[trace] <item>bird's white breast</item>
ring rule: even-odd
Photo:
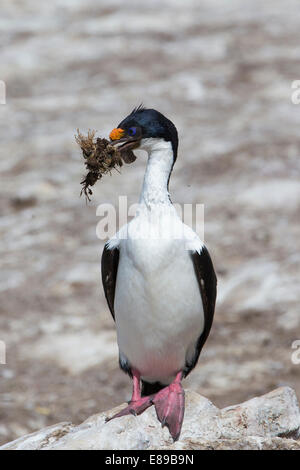
[[[143,377],[150,381],[159,380],[167,384],[185,364],[186,358],[193,355],[196,342],[203,330],[204,322],[202,302],[198,284],[188,249],[201,249],[201,242],[191,229],[183,225],[179,218],[173,212],[163,215],[159,212],[152,214],[147,212],[139,214],[127,227],[127,237],[118,241],[120,253],[114,304],[116,324],[120,353],[127,358],[131,366],[137,368]]]

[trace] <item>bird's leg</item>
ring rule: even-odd
[[[106,418],[106,421],[111,421],[109,420],[130,414],[136,415],[134,416],[139,415],[145,411],[149,407],[153,405],[153,403],[151,400],[151,396],[141,397],[140,382],[140,373],[136,369],[132,369],[133,381],[133,388],[132,397],[127,407],[116,414],[110,418]]]
[[[184,391],[181,384],[182,372],[179,372],[173,382],[168,386],[159,391],[152,400],[155,406],[157,416],[162,425],[168,427],[171,435],[175,442],[179,437],[181,430],[184,415],[185,399]]]

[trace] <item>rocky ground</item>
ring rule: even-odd
[[[267,394],[237,405],[231,406],[220,410],[206,398],[191,391],[186,391],[186,406],[184,419],[179,439],[174,442],[167,428],[160,425],[153,407],[149,408],[141,415],[137,417],[130,415],[107,422],[105,421],[123,408],[126,404],[109,411],[91,416],[85,422],[78,426],[67,422],[59,423],[18,439],[1,447],[0,450],[143,450],[157,449],[180,450],[191,450],[195,449],[212,450],[300,450],[300,411],[295,393],[290,387],[281,387]]]
[[[180,149],[170,186],[173,202],[205,204],[205,241],[213,257],[219,281],[218,301],[214,326],[197,368],[186,382],[187,387],[207,397],[221,408],[267,392],[281,385],[290,385],[300,395],[300,366],[291,362],[292,342],[300,338],[299,291],[300,259],[299,186],[300,106],[291,103],[291,82],[300,78],[299,61],[300,52],[298,2],[294,0],[281,1],[235,0],[228,3],[220,0],[193,1],[161,0],[122,2],[118,0],[95,2],[88,0],[57,0],[50,2],[3,0],[1,5],[0,34],[1,62],[0,77],[7,85],[7,105],[0,105],[1,220],[0,339],[7,345],[7,364],[0,367],[0,442],[5,443],[22,435],[61,421],[81,422],[91,415],[118,405],[129,398],[131,386],[129,379],[118,370],[114,325],[105,303],[100,281],[99,265],[103,242],[96,237],[97,205],[103,203],[117,204],[119,195],[128,195],[130,205],[137,200],[145,164],[145,155],[140,155],[136,162],[97,184],[91,204],[79,197],[80,181],[85,171],[74,138],[76,130],[96,129],[105,137],[135,105],[143,101],[145,105],[159,109],[174,121],[180,133]]]

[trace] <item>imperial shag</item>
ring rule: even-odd
[[[102,281],[107,302],[116,325],[119,350],[119,366],[133,378],[133,394],[128,406],[110,419],[131,413],[137,415],[153,404],[162,425],[167,425],[174,440],[179,439],[184,413],[184,391],[180,382],[195,366],[212,325],[216,296],[216,276],[208,250],[195,232],[181,221],[170,199],[168,188],[169,179],[177,156],[178,136],[176,128],[172,122],[156,110],[138,107],[109,134],[114,145],[133,150],[139,148],[149,153],[138,209],[135,217],[105,244],[102,259]]]

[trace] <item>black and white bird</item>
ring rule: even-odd
[[[120,367],[133,378],[133,394],[128,406],[110,419],[131,413],[137,415],[154,404],[158,418],[163,425],[167,425],[174,440],[179,439],[184,413],[184,391],[180,381],[188,375],[195,366],[212,325],[215,306],[217,280],[208,250],[195,232],[181,221],[171,201],[168,190],[169,179],[177,156],[178,136],[176,128],[173,123],[158,111],[139,107],[129,115],[111,132],[110,137],[114,144],[125,149],[143,149],[149,154],[138,209],[135,217],[105,244],[102,259],[102,280],[107,303],[116,324]]]

